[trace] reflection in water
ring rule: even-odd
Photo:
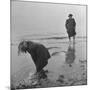
[[[47,76],[48,70],[44,71],[46,70],[42,70],[42,71],[38,73],[38,77],[39,81],[41,79],[47,79]]]
[[[38,73],[33,73],[35,74],[31,73],[30,72],[29,77],[21,81],[19,81],[15,88],[19,89],[23,88],[21,89],[33,88],[42,86],[43,82],[44,83],[47,79],[48,81],[47,76],[48,71],[46,70],[47,71],[43,70],[42,71]],[[12,88],[14,88],[13,85]]]
[[[72,63],[73,63],[76,57],[75,54],[75,43],[73,43],[72,47],[70,42],[68,49],[66,53],[66,56],[65,60],[66,58],[66,63],[69,64],[69,67],[72,67]]]
[[[47,75],[48,71],[43,70],[41,71],[30,76],[29,75],[29,79],[31,82],[32,87],[33,86],[37,85],[41,85],[42,83],[42,79],[43,81],[47,79]]]

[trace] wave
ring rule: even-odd
[[[40,38],[40,40],[50,40],[48,39],[52,40],[50,39],[56,39],[56,40],[60,39],[64,39],[68,37],[49,37],[47,38]]]
[[[48,36],[40,37],[42,36],[36,37],[32,36],[34,37],[23,37],[24,39],[17,40],[13,40],[11,43],[11,45],[16,45],[20,42],[25,40],[28,41],[41,42],[46,41],[51,42],[49,41],[53,42],[52,41],[60,40],[65,40],[69,38],[65,36],[60,36],[62,37],[58,36],[52,36],[46,37]],[[87,39],[87,37],[85,36],[77,36],[76,39]],[[66,41],[64,41],[64,42],[65,42]]]

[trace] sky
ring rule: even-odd
[[[33,2],[29,2],[21,1],[23,2],[17,1],[12,1],[11,4],[11,31],[12,39],[14,39],[20,36],[29,35],[38,34],[42,34],[55,33],[66,36],[67,35],[65,26],[65,22],[68,17],[68,14],[71,13],[73,14],[73,18],[75,19],[76,23],[76,30],[77,36],[86,36],[86,6],[81,5],[77,5],[61,4],[44,3],[37,2],[39,3]]]

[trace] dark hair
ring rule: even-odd
[[[68,17],[73,16],[72,14],[69,14]]]
[[[20,44],[18,46],[18,54],[19,56],[20,52],[25,53],[27,52],[27,49],[24,45],[24,41],[20,42]]]

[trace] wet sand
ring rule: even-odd
[[[17,53],[17,46],[12,46],[12,58],[11,69],[12,67],[11,76],[11,83],[12,87],[17,88],[25,88],[23,89],[30,88],[39,88],[50,87],[71,86],[82,85],[86,85],[87,83],[87,66],[86,49],[86,38],[77,38],[74,44],[72,42],[70,43],[69,44],[68,39],[60,40],[62,39],[54,40],[41,40],[40,43],[44,44],[48,49],[51,55],[51,57],[48,61],[48,65],[43,69],[45,70],[39,73],[40,74],[35,74],[35,66],[32,60],[30,55],[28,54],[21,54],[21,56],[18,56]]]

